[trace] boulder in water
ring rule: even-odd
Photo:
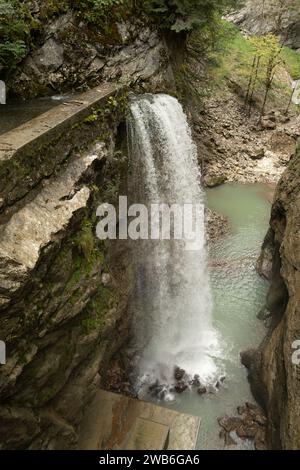
[[[167,393],[167,387],[164,385],[159,383],[158,379],[155,383],[150,385],[149,388],[150,395],[154,398],[158,399],[159,400],[163,400],[165,397]]]
[[[198,393],[199,395],[203,395],[207,393],[207,388],[204,386],[200,386],[198,389]]]
[[[195,374],[191,382],[191,385],[196,387],[200,387],[201,385],[201,383],[199,375],[196,374],[196,376]]]
[[[178,393],[183,393],[188,387],[188,385],[183,381],[179,381],[175,386],[175,391]]]
[[[185,370],[184,370],[179,367],[175,367],[174,376],[177,381],[181,381],[184,378],[185,374]]]

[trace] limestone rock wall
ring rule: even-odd
[[[268,413],[269,423],[269,436],[273,448],[294,449],[300,449],[300,366],[293,363],[292,356],[294,352],[293,343],[300,339],[300,149],[298,144],[298,150],[281,179],[277,188],[273,205],[269,231],[264,243],[259,265],[265,277],[270,278],[271,283],[267,301],[267,308],[271,316],[271,325],[269,333],[258,351],[246,362],[250,363],[250,377],[254,392],[258,398],[262,400]]]
[[[252,34],[265,34],[271,32],[280,35],[283,42],[290,47],[296,49],[300,49],[300,5],[298,0],[247,0],[240,10],[229,16],[230,19],[246,32]]]
[[[119,123],[123,120],[126,109],[126,95],[104,86],[102,92],[98,89],[81,96],[81,101],[60,106],[47,113],[48,127],[44,126],[42,119],[1,136],[1,186],[2,202],[0,218],[0,339],[6,343],[6,364],[0,366],[0,449],[67,449],[76,448],[80,422],[86,405],[92,398],[107,370],[110,357],[126,337],[126,315],[127,285],[123,281],[128,265],[123,266],[123,256],[118,256],[118,264],[111,261],[109,244],[97,239],[95,233],[97,205],[110,201],[119,192],[119,183],[125,176],[124,155],[116,157],[115,144]],[[7,160],[11,171],[8,175],[5,170]]]
[[[148,82],[148,91],[151,84],[151,89],[166,87],[166,76],[172,82],[173,78],[169,62],[169,53],[165,44],[156,31],[151,29],[136,18],[132,18],[127,21],[111,24],[111,30],[104,33],[86,24],[73,10],[54,15],[48,19],[43,18],[42,13],[44,0],[34,2],[27,0],[27,4],[30,9],[34,19],[39,26],[39,35],[26,58],[18,66],[15,72],[10,73],[6,80],[9,92],[14,95],[24,99],[38,95],[59,93],[72,90],[81,91],[105,81],[118,81],[123,84],[131,84],[137,82]]]

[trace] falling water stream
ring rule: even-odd
[[[162,94],[157,95],[145,95],[134,100],[131,106],[132,118],[129,123],[132,161],[132,190],[134,199],[149,206],[156,203],[184,205],[189,204],[197,205],[201,212],[201,218],[199,227],[200,237],[193,249],[189,249],[189,239],[187,235],[177,240],[146,240],[133,244],[136,274],[136,283],[132,306],[134,318],[136,347],[140,352],[138,363],[138,385],[145,392],[144,384],[152,385],[158,383],[166,393],[165,399],[173,397],[169,394],[174,384],[174,368],[178,366],[184,370],[190,379],[197,375],[203,384],[215,382],[220,372],[221,342],[212,322],[212,303],[206,258],[206,252],[204,220],[204,196],[201,189],[196,147],[193,143],[187,119],[179,102],[175,98]]]
[[[251,347],[257,347],[265,333],[263,323],[257,319],[257,314],[264,304],[268,284],[260,278],[255,270],[255,264],[268,223],[270,208],[269,189],[262,185],[226,185],[204,192],[201,188],[196,149],[192,141],[188,123],[181,107],[177,100],[166,95],[144,95],[133,100],[129,125],[129,137],[132,173],[131,178],[131,197],[134,202],[142,202],[148,205],[152,202],[179,203],[194,202],[209,206],[228,217],[230,232],[208,250],[204,237],[196,252],[185,250],[186,240],[142,240],[132,243],[136,282],[131,303],[134,320],[134,348],[136,352],[136,384],[140,398],[159,401],[161,405],[171,407],[180,411],[200,416],[202,420],[197,447],[201,449],[222,448],[224,444],[219,438],[218,416],[236,413],[236,407],[247,401],[253,401],[247,379],[246,369],[240,363],[239,352]],[[190,387],[181,394],[173,393],[175,365],[183,368],[189,376],[199,375],[201,383],[213,385],[220,375],[226,376],[224,385],[200,397],[194,387]],[[149,392],[152,383],[159,383],[164,393],[156,397]],[[205,233],[204,220],[201,229]],[[243,443],[241,448],[247,448],[247,444]]]

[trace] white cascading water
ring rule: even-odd
[[[131,305],[134,321],[134,348],[138,351],[137,366],[137,385],[142,391],[154,383],[162,384],[167,392],[171,390],[174,384],[174,370],[176,366],[185,370],[188,377],[199,375],[202,384],[207,384],[215,381],[219,373],[217,365],[221,353],[219,339],[212,323],[212,302],[206,263],[205,235],[195,251],[186,250],[187,240],[142,240],[132,242],[133,256],[135,263],[135,287],[132,297]],[[143,203],[150,207],[150,203],[185,204],[202,204],[202,231],[204,236],[204,207],[196,149],[186,117],[180,104],[175,98],[164,94],[151,95],[146,94],[132,99],[128,128],[131,163],[131,202]]]

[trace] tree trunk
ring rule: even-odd
[[[245,99],[245,109],[247,106],[249,97],[251,89],[254,74],[255,64],[256,66],[257,57],[255,56],[253,60],[250,77],[249,79],[247,91]]]
[[[260,62],[261,57],[258,57],[257,60],[255,72],[254,79],[252,86],[252,88],[249,100],[249,105],[248,116],[251,117],[252,106],[253,98],[254,93],[256,84],[257,83],[258,73]]]

